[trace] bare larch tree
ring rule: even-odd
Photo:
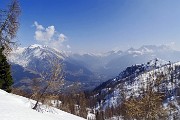
[[[4,47],[5,49],[4,53],[7,54],[11,51],[12,45],[14,45],[13,39],[16,37],[17,31],[19,27],[19,18],[18,20],[21,11],[20,9],[19,2],[16,0],[12,0],[11,4],[9,5],[7,10],[4,10],[0,9],[0,47]]]

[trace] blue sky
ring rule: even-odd
[[[70,50],[76,52],[80,52],[84,51],[91,52],[99,52],[111,50],[115,49],[119,49],[124,50],[133,47],[137,48],[143,45],[150,45],[148,44],[159,45],[166,44],[171,46],[177,50],[180,45],[180,0],[20,0],[22,12],[20,19],[21,25],[18,34],[18,41],[22,46],[26,46],[37,43],[40,44],[46,44],[59,49],[63,49]],[[7,0],[1,0],[5,5]]]

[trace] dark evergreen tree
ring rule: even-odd
[[[11,75],[10,66],[10,65],[7,61],[6,57],[3,53],[4,48],[2,48],[4,47],[0,48],[0,89],[2,89],[8,92],[11,92],[11,85],[13,84],[13,80]]]
[[[2,89],[8,92],[11,92],[11,85],[13,84],[12,75],[11,77],[10,67],[9,63],[8,63],[5,55],[8,55],[12,49],[12,46],[16,43],[12,41],[16,36],[17,31],[19,27],[19,20],[18,20],[20,13],[20,8],[18,0],[12,0],[12,2],[8,5],[8,9],[0,9],[0,89]]]

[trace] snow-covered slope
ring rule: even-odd
[[[10,94],[2,90],[0,90],[0,119],[3,120],[84,120],[83,118],[76,116],[60,110],[52,107],[46,108],[49,111],[38,112],[32,109],[31,108],[31,103],[33,102],[31,99],[31,101],[27,98],[12,94]]]
[[[161,82],[159,90],[164,93],[165,93],[166,102],[168,102],[173,99],[177,91],[178,86],[180,82],[179,78],[180,74],[180,62],[173,63],[167,62],[163,60],[157,59],[155,59],[150,61],[145,64],[133,65],[135,66],[128,67],[118,75],[118,76],[103,83],[93,91],[97,92],[96,96],[101,96],[99,101],[101,101],[100,106],[98,104],[98,109],[99,107],[104,109],[109,106],[109,107],[113,106],[115,107],[120,104],[121,100],[121,93],[125,93],[123,94],[128,98],[133,96],[137,96],[138,97],[142,92],[143,88],[146,88],[147,84],[154,81],[158,76],[163,76],[163,80]],[[155,90],[158,88],[154,88]]]
[[[19,47],[12,52],[9,58],[10,62],[17,64],[18,64],[24,67],[28,66],[29,63],[34,59],[42,59],[40,60],[45,59],[52,58],[61,59],[65,59],[67,56],[68,55],[64,53],[66,52],[61,51],[61,52],[51,48],[47,46],[37,45],[39,44],[36,44],[32,45],[28,47],[23,48]]]

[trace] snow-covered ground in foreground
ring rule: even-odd
[[[42,114],[42,112],[38,112],[32,109],[31,110],[32,101],[33,103],[32,99],[31,101],[27,98],[20,96],[12,94],[10,94],[2,90],[0,90],[0,119],[3,120],[85,120],[85,119],[68,113],[52,107],[48,108],[50,109],[54,112],[45,112],[44,110]]]

